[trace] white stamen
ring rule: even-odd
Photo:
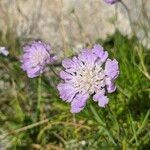
[[[76,74],[73,79],[72,81],[78,91],[87,92],[90,94],[91,94],[99,90],[103,87],[105,86],[105,82],[104,78],[105,78],[104,70],[102,68],[100,63],[98,64],[97,65],[90,68],[86,65],[83,65],[85,66],[79,68],[79,70],[77,70]]]
[[[32,58],[33,62],[32,65],[33,63],[33,67],[35,64],[35,66],[44,62],[48,56],[46,55],[48,54],[41,52],[43,51],[37,50],[33,56]]]

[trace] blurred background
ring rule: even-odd
[[[94,42],[98,38],[105,39],[108,35],[112,35],[115,31],[117,29],[124,35],[131,37],[132,34],[129,20],[129,16],[130,16],[133,28],[137,35],[140,41],[145,45],[150,47],[148,39],[150,39],[150,33],[147,29],[149,28],[150,24],[150,2],[147,0],[124,0],[124,2],[128,8],[128,13],[123,5],[119,3],[116,5],[110,5],[101,0],[41,0],[0,0],[0,28],[4,38],[9,30],[12,32],[14,36],[27,39],[28,38],[39,38],[52,43],[56,48],[62,50],[65,46],[65,49],[71,47],[76,48],[83,46],[84,43]]]
[[[120,2],[113,5],[106,4],[103,0],[0,0],[0,46],[8,47],[9,55],[7,56],[0,55],[0,137],[5,137],[0,140],[0,150],[11,149],[43,149],[41,150],[50,149],[60,150],[63,149],[75,150],[90,149],[124,149],[150,149],[150,119],[149,115],[150,103],[150,14],[150,0],[123,0],[123,3]],[[98,108],[94,103],[90,104],[84,111],[75,116],[70,113],[69,109],[69,105],[61,101],[57,95],[57,91],[52,85],[59,82],[51,72],[46,73],[42,80],[42,96],[41,115],[40,120],[51,119],[41,125],[22,130],[17,133],[11,131],[36,123],[35,114],[35,109],[37,101],[37,79],[28,79],[26,75],[20,68],[20,64],[19,60],[22,53],[22,45],[28,41],[34,40],[32,39],[40,39],[52,45],[53,51],[59,56],[58,63],[66,56],[71,56],[77,53],[83,48],[87,46],[91,47],[95,43],[101,43],[109,52],[111,57],[117,59],[120,64],[120,76],[117,82],[117,92],[110,96],[110,106],[111,110],[107,109],[106,110]],[[60,66],[57,66],[57,71],[60,71]]]

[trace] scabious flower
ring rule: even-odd
[[[108,98],[105,93],[111,93],[115,91],[116,87],[114,83],[115,79],[118,77],[119,73],[119,69],[117,60],[112,60],[108,58],[108,52],[103,50],[105,49],[100,45],[93,45],[95,46],[91,49],[83,49],[83,50],[79,55],[74,57],[71,59],[66,59],[62,61],[62,64],[65,69],[65,70],[60,72],[60,76],[63,80],[64,82],[58,84],[57,88],[58,88],[60,95],[60,96],[63,100],[64,101],[71,103],[71,112],[73,113],[77,113],[79,112],[85,107],[86,103],[90,96],[93,96],[93,100],[97,102],[100,107],[105,107],[108,103]]]
[[[51,48],[49,45],[41,41],[34,41],[28,44],[23,47],[24,53],[21,59],[22,64],[21,68],[25,71],[26,71],[29,78],[33,78],[38,76],[43,73],[46,69],[46,66],[49,64],[54,62],[56,58],[54,55],[50,54]]]
[[[8,56],[9,52],[6,47],[0,47],[0,54],[5,55],[3,56]]]
[[[114,4],[120,1],[118,0],[103,0],[107,3],[110,4]]]

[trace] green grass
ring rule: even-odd
[[[88,103],[86,107],[81,113],[74,115],[70,113],[70,108],[69,104],[63,102],[59,97],[55,86],[59,81],[55,75],[51,72],[45,74],[41,76],[41,81],[39,78],[31,79],[27,78],[26,74],[20,69],[20,65],[19,58],[22,52],[20,41],[19,39],[14,39],[9,36],[5,39],[0,38],[0,43],[9,47],[10,53],[9,57],[0,56],[0,81],[4,81],[4,86],[0,87],[0,134],[11,133],[4,138],[4,139],[0,141],[0,150],[3,142],[5,146],[9,145],[11,150],[15,149],[19,150],[24,149],[39,149],[43,150],[48,149],[65,149],[69,150],[76,149],[90,150],[92,149],[96,150],[103,149],[150,149],[150,81],[148,72],[150,72],[150,51],[146,50],[142,45],[140,45],[135,37],[129,39],[117,32],[104,41],[97,39],[96,42],[101,44],[109,51],[111,58],[115,58],[119,61],[120,75],[116,82],[117,86],[117,91],[112,94],[108,94],[110,100],[109,105],[105,108],[99,108],[96,103],[91,100]],[[42,120],[46,119],[50,120],[37,126],[34,124]],[[13,131],[23,127],[27,127],[17,131]],[[38,99],[40,103],[37,107]],[[61,68],[57,67],[58,71]]]

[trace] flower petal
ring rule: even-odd
[[[101,96],[98,102],[98,105],[101,107],[105,107],[108,103],[109,100],[108,100],[107,96]]]
[[[93,54],[91,50],[86,49],[85,48],[81,54],[80,53],[78,57],[79,59],[80,60],[85,63],[90,67],[92,67],[94,64],[97,58],[97,57],[94,53]]]
[[[105,94],[105,90],[103,89],[101,90],[100,90],[93,96],[93,100],[96,101],[98,101],[99,97],[100,96]]]
[[[81,111],[85,106],[86,104],[87,99],[88,101],[89,95],[88,93],[83,93],[85,94],[82,93],[77,94],[76,96],[71,103],[71,112],[73,113],[77,113]]]
[[[93,46],[95,47],[92,49],[93,53],[97,55],[101,60],[101,62],[105,62],[108,56],[108,52],[106,51],[104,51],[103,47],[101,45],[97,44]]]
[[[74,77],[72,75],[64,71],[61,71],[60,73],[60,77],[65,80],[70,80]]]
[[[60,96],[63,100],[67,102],[71,102],[72,100],[75,96],[77,92],[76,91],[72,85],[65,83],[62,83],[58,84],[57,88],[59,91]]]
[[[98,101],[98,105],[101,107],[105,107],[108,103],[108,99],[107,96],[104,95],[105,91],[104,93],[104,90],[102,90],[100,91],[93,96],[94,101]]]
[[[110,78],[114,80],[118,77],[119,73],[119,68],[118,63],[116,59],[112,60],[111,59],[107,59],[105,66],[105,72],[108,77],[112,77]]]
[[[29,78],[33,78],[36,77],[41,73],[42,73],[40,69],[40,66],[37,66],[34,68],[26,70],[27,71],[27,75]]]
[[[113,93],[116,89],[116,87],[113,80],[109,77],[105,79],[107,91],[109,93]]]
[[[62,62],[62,66],[67,69],[68,69],[74,66],[74,62],[70,59],[66,58],[68,59],[64,59]]]

